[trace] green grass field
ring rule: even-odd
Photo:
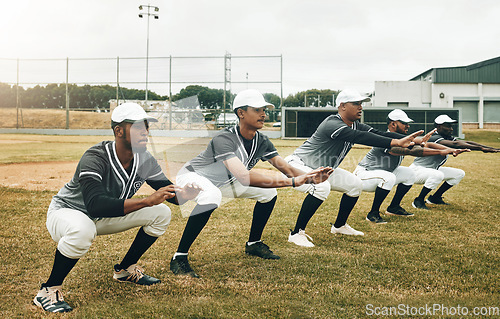
[[[161,284],[148,288],[112,281],[112,266],[121,260],[135,235],[136,230],[108,236],[97,237],[87,255],[79,261],[64,283],[63,290],[66,301],[75,308],[73,312],[62,315],[48,315],[31,303],[40,285],[49,275],[56,246],[45,228],[46,209],[55,191],[32,191],[0,187],[0,236],[0,286],[3,298],[0,308],[1,318],[194,318],[379,318],[385,316],[367,313],[367,309],[404,305],[416,310],[426,306],[465,307],[472,316],[474,307],[482,307],[491,313],[500,306],[500,225],[500,155],[472,152],[448,160],[447,165],[465,170],[467,175],[462,182],[445,194],[445,200],[453,204],[422,212],[411,209],[411,201],[421,189],[421,185],[415,185],[403,201],[403,206],[416,214],[410,218],[387,217],[388,225],[372,225],[364,219],[373,199],[373,193],[363,193],[348,221],[354,228],[365,232],[364,238],[330,234],[330,223],[335,220],[341,194],[332,192],[308,225],[307,232],[314,240],[315,248],[301,248],[287,242],[288,232],[293,226],[305,194],[289,189],[278,189],[278,202],[265,230],[263,239],[282,258],[277,261],[262,260],[243,254],[250,226],[253,202],[245,199],[234,200],[214,212],[211,219],[190,251],[190,263],[202,278],[196,279],[174,276],[169,269],[169,260],[175,251],[187,219],[181,217],[180,209],[172,205],[173,217],[168,230],[140,260],[147,273],[161,279]],[[39,136],[35,135],[0,135],[0,140],[20,140],[24,143],[1,144],[0,163],[67,160],[77,160],[85,150],[104,137]],[[177,141],[167,138],[154,140],[158,149],[163,145],[169,160],[189,160],[209,140],[203,139]],[[468,139],[500,147],[500,131],[472,131],[465,132]],[[341,167],[351,171],[369,149],[357,148],[351,151]],[[297,140],[273,140],[283,157],[289,154],[303,141]],[[466,317],[448,315],[437,312],[434,317]],[[416,314],[406,316],[412,318],[430,317]],[[402,165],[409,165],[412,159],[406,158]],[[259,164],[259,168],[270,168],[265,164]],[[388,199],[381,208],[387,208]]]

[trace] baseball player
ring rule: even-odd
[[[369,101],[370,97],[362,96],[357,92],[350,90],[342,90],[337,97],[336,102],[338,114],[327,117],[318,127],[314,134],[290,155],[285,160],[292,166],[303,171],[308,171],[321,166],[333,166],[334,171],[326,182],[316,185],[304,185],[296,188],[297,190],[308,193],[303,203],[294,228],[289,235],[289,241],[300,246],[309,247],[315,246],[305,232],[305,227],[310,219],[332,190],[343,193],[336,221],[331,228],[331,233],[350,235],[364,235],[364,233],[356,230],[349,226],[346,222],[362,191],[362,181],[352,173],[338,167],[355,143],[371,146],[387,148],[396,146],[407,147],[414,144],[413,140],[424,131],[416,132],[407,136],[397,133],[379,131],[368,125],[358,122],[362,114],[362,102]]]
[[[246,254],[268,259],[279,259],[261,239],[263,230],[274,207],[277,196],[276,187],[300,186],[309,183],[317,183],[325,181],[332,172],[332,168],[323,168],[305,173],[289,165],[279,156],[277,151],[269,139],[257,130],[263,127],[265,116],[265,108],[271,108],[275,106],[265,101],[261,93],[256,90],[250,89],[241,92],[235,97],[232,108],[240,120],[238,125],[224,129],[210,141],[206,150],[184,165],[176,177],[176,182],[180,187],[194,181],[203,189],[195,199],[197,204],[191,213],[186,225],[177,250],[170,263],[170,268],[174,274],[190,276],[196,278],[200,277],[193,270],[188,261],[188,252],[192,244],[208,221],[213,211],[220,206],[222,197],[233,198],[249,198],[256,201],[253,213],[253,218],[248,241],[245,245]],[[268,161],[285,175],[272,176],[260,174],[251,170],[259,160]]]
[[[115,265],[113,278],[120,282],[129,282],[141,285],[152,285],[161,281],[145,274],[137,262],[146,251],[165,231],[171,220],[171,210],[162,202],[167,201],[175,204],[179,204],[196,196],[200,190],[196,185],[188,184],[182,188],[175,186],[163,173],[156,160],[146,149],[148,138],[148,122],[157,120],[146,114],[140,105],[133,103],[124,103],[114,110],[111,117],[115,141],[104,141],[88,149],[83,155],[78,164],[73,178],[54,196],[48,209],[46,225],[53,240],[58,243],[52,270],[48,280],[44,283],[34,299],[34,304],[49,312],[67,312],[73,310],[64,300],[61,290],[63,281],[77,262],[88,251],[95,236],[121,232],[136,227],[140,228],[129,250],[120,263]],[[153,194],[145,198],[131,198],[145,182],[156,190]]]
[[[416,184],[424,184],[424,185],[418,197],[414,199],[412,206],[421,209],[429,209],[426,204],[448,205],[442,198],[443,194],[452,187],[458,184],[465,176],[465,172],[460,169],[449,167],[443,167],[447,159],[447,155],[437,155],[423,158],[416,158],[410,166],[414,171],[416,175]],[[443,114],[435,118],[434,124],[437,129],[436,133],[428,140],[451,148],[482,151],[486,153],[498,153],[500,149],[480,144],[475,142],[458,140],[452,136],[453,130],[452,123],[458,122],[447,115]],[[425,199],[426,195],[432,190],[437,188],[442,181],[445,181],[434,194]]]
[[[371,149],[358,165],[353,173],[362,180],[364,192],[375,192],[374,198],[371,209],[366,218],[368,221],[380,224],[387,223],[380,215],[380,207],[394,185],[398,185],[395,194],[391,203],[387,209],[386,214],[406,217],[414,215],[401,207],[401,200],[410,189],[415,181],[415,174],[411,168],[400,166],[405,155],[418,156],[427,156],[452,154],[456,156],[464,150],[458,150],[446,147],[433,143],[426,143],[426,148],[416,145],[411,149],[398,147],[388,148],[375,147]],[[407,134],[410,124],[408,123],[413,122],[403,110],[395,109],[387,115],[388,131],[403,134]],[[424,142],[429,139],[435,130],[428,133],[424,138]]]

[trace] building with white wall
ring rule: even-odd
[[[408,81],[376,81],[374,95],[372,99],[374,107],[403,108],[455,108],[461,110],[462,121],[465,128],[500,128],[500,57],[491,59],[466,66],[456,67],[432,68],[412,78]]]

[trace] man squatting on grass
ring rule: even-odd
[[[369,101],[370,97],[362,96],[357,92],[350,90],[342,90],[337,97],[336,102],[338,114],[327,117],[318,127],[312,136],[307,140],[289,156],[285,159],[291,166],[306,172],[319,167],[330,166],[335,169],[326,182],[315,185],[305,185],[295,188],[300,191],[309,193],[304,200],[295,225],[289,236],[289,241],[297,245],[307,247],[314,247],[313,243],[309,241],[310,237],[304,232],[308,222],[332,190],[343,193],[336,221],[331,228],[331,233],[350,235],[365,235],[363,233],[354,229],[347,224],[347,220],[357,201],[362,191],[362,181],[352,173],[338,167],[355,143],[371,146],[387,148],[396,147],[408,147],[412,145],[422,143],[422,138],[415,138],[424,132],[419,131],[407,136],[393,132],[383,132],[375,129],[368,125],[359,122],[362,114],[362,102]]]
[[[394,185],[398,185],[395,194],[391,203],[387,209],[386,214],[398,216],[413,216],[413,214],[408,212],[400,205],[402,199],[412,186],[415,181],[415,174],[411,168],[400,166],[405,154],[420,157],[439,155],[444,156],[451,154],[455,156],[467,150],[465,149],[459,150],[451,148],[435,143],[427,142],[424,147],[416,145],[411,149],[406,148],[394,147],[389,149],[377,147],[372,148],[361,161],[355,169],[354,174],[362,180],[364,192],[375,192],[374,198],[371,209],[366,218],[368,221],[380,224],[387,223],[380,215],[380,207]],[[387,115],[388,131],[407,135],[410,126],[409,123],[414,121],[409,118],[405,112],[399,109],[395,109]],[[428,140],[435,131],[435,129],[427,134],[424,139]]]
[[[171,220],[171,210],[162,202],[167,201],[178,205],[198,195],[200,188],[187,182],[182,189],[174,185],[163,173],[156,160],[146,149],[148,137],[148,121],[157,121],[145,113],[139,104],[126,103],[117,107],[111,115],[114,141],[104,141],[88,149],[81,158],[72,179],[54,196],[48,209],[46,225],[51,236],[58,244],[51,274],[34,299],[34,303],[48,312],[67,312],[73,309],[64,301],[61,291],[63,281],[79,259],[86,254],[96,236],[116,233],[141,226],[129,250],[121,262],[115,265],[113,278],[121,282],[130,282],[141,285],[148,285],[159,283],[158,279],[145,275],[142,270],[136,263],[145,252],[165,231]],[[157,191],[145,198],[131,198],[145,182]]]
[[[251,89],[240,92],[235,98],[232,107],[239,119],[239,124],[229,128],[225,128],[210,141],[206,150],[184,165],[176,177],[177,184],[181,186],[193,182],[200,186],[202,190],[195,199],[197,204],[191,213],[186,225],[177,250],[170,263],[170,268],[174,274],[199,277],[190,266],[187,258],[189,249],[208,221],[213,211],[220,206],[222,197],[233,198],[248,198],[256,200],[249,238],[244,250],[248,254],[267,259],[279,259],[261,239],[264,228],[274,207],[277,197],[276,187],[300,186],[311,183],[320,183],[325,181],[333,171],[330,167],[319,167],[315,170],[309,169],[307,173],[291,166],[280,157],[275,147],[267,137],[258,131],[263,127],[265,118],[265,108],[275,106],[266,102],[260,92]],[[275,167],[285,175],[272,176],[260,174],[251,170],[259,160],[267,161]]]
[[[447,160],[447,154],[443,155],[442,154],[423,158],[416,158],[410,167],[415,172],[416,178],[415,184],[424,184],[424,185],[418,197],[414,199],[412,206],[421,209],[429,209],[424,203],[440,205],[447,205],[442,198],[443,194],[452,187],[458,184],[465,176],[465,172],[460,169],[449,167],[442,167]],[[458,140],[452,136],[453,130],[452,124],[458,121],[451,119],[448,115],[442,114],[435,118],[434,123],[437,130],[430,138],[429,141],[448,147],[458,149],[465,149],[487,153],[499,153],[500,149],[484,145],[471,141],[466,141]],[[443,181],[444,181],[437,191],[425,200],[426,195],[432,190],[436,188]]]

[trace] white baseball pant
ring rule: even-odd
[[[181,169],[176,177],[176,184],[181,187],[184,187],[187,183],[192,183],[196,184],[202,188],[202,190],[194,200],[197,204],[202,205],[214,204],[218,206],[221,206],[222,197],[227,198],[244,198],[253,199],[261,203],[266,203],[272,200],[277,194],[276,188],[262,188],[250,186],[245,186],[236,180],[230,185],[226,185],[220,188],[214,185],[209,179],[194,172],[189,171],[183,168]]]
[[[84,256],[89,249],[94,238],[99,235],[104,235],[122,232],[135,227],[143,227],[144,232],[149,235],[154,237],[158,237],[164,234],[171,219],[171,210],[167,205],[161,204],[150,207],[143,208],[123,216],[106,218],[92,219],[84,213],[80,211],[68,208],[59,208],[52,202],[48,209],[46,225],[49,232],[53,240],[58,243],[58,250],[65,256],[72,259],[78,259]]]
[[[336,168],[334,171],[326,181],[318,184],[305,184],[301,186],[295,187],[295,189],[302,192],[306,192],[323,201],[327,198],[331,190],[343,193],[351,197],[359,197],[362,191],[362,181],[352,173],[340,168]],[[290,155],[284,159],[292,166],[306,173],[314,169],[313,168],[306,166],[298,156],[294,155]]]
[[[422,166],[414,165],[413,163],[408,167],[415,172],[416,177],[415,184],[424,184],[425,188],[433,189],[437,188],[442,181],[445,181],[452,186],[456,185],[464,178],[465,174],[463,170],[455,168],[447,167],[441,167],[438,169],[427,168]]]
[[[402,183],[405,185],[410,186],[414,184],[416,176],[412,169],[405,167],[399,166],[392,172],[387,171],[383,170],[368,170],[363,167],[358,165],[354,171],[354,174],[359,177],[362,181],[363,185],[363,191],[368,192],[375,192],[377,187],[390,191],[395,185]]]

